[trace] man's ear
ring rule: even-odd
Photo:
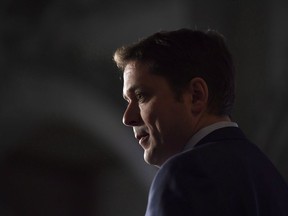
[[[199,77],[196,77],[191,80],[189,85],[189,89],[191,96],[191,108],[192,113],[197,114],[202,112],[205,111],[208,105],[208,100],[209,92],[207,84],[205,80]]]

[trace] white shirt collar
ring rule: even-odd
[[[237,123],[234,122],[222,121],[210,125],[201,129],[191,137],[187,144],[185,146],[183,151],[186,151],[194,148],[195,145],[203,138],[212,132],[218,129],[226,127],[238,127]]]

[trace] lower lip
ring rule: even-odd
[[[149,138],[149,135],[147,135],[143,137],[139,140],[139,144],[145,149],[148,148],[148,142],[147,142]]]

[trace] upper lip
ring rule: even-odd
[[[144,137],[148,135],[148,133],[146,131],[137,129],[134,129],[135,138],[139,140]]]
[[[148,135],[148,133],[144,133],[146,134],[137,134],[136,133],[135,138],[139,140],[144,137]]]

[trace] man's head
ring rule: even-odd
[[[119,68],[123,69],[123,96],[129,102],[123,118],[124,124],[133,128],[135,134],[145,151],[144,157],[147,162],[160,166],[170,157],[181,151],[190,137],[200,129],[208,124],[230,115],[234,100],[234,68],[230,54],[221,35],[213,31],[202,32],[185,29],[176,31],[160,32],[155,34],[134,44],[120,48],[115,53],[114,58]]]
[[[210,112],[219,115],[230,115],[234,101],[234,67],[231,55],[227,48],[222,35],[214,31],[209,30],[205,32],[186,29],[181,29],[177,31],[163,32],[157,33],[132,45],[121,47],[115,53],[114,58],[119,68],[124,70],[127,63],[133,60],[148,64],[152,73],[165,77],[171,85],[171,86],[176,93],[181,93],[182,89],[187,85],[192,78],[197,77],[203,78],[207,84],[209,89],[209,108]]]

